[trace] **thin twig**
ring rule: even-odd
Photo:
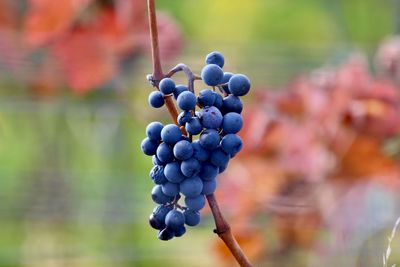
[[[159,52],[159,46],[157,32],[157,26],[155,6],[155,0],[147,0],[148,4],[148,11],[152,48],[153,70],[153,75],[148,79],[158,88],[159,81],[165,77],[169,77],[179,71],[184,71],[189,80],[189,86],[192,92],[194,91],[193,85],[193,81],[201,78],[195,75],[183,64],[179,64],[166,75],[164,75],[161,68],[161,64]],[[222,240],[231,252],[240,266],[243,267],[252,267],[252,265],[245,254],[243,252],[238,243],[232,234],[230,226],[224,218],[220,210],[214,194],[206,196],[213,215],[216,227],[214,231]],[[177,118],[177,110],[170,96],[166,96],[166,101],[168,110],[175,123]]]
[[[197,80],[201,80],[201,76],[200,78],[199,76],[194,74],[190,68],[186,65],[182,63],[180,63],[177,65],[166,74],[165,77],[171,77],[178,72],[183,71],[187,77],[188,79],[188,90],[194,93],[194,81]]]

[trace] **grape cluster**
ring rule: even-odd
[[[158,238],[162,240],[169,240],[183,235],[186,231],[185,225],[190,226],[196,226],[200,221],[200,211],[205,205],[206,201],[205,196],[215,192],[217,185],[216,176],[225,170],[231,158],[235,156],[242,148],[242,140],[237,134],[243,126],[243,120],[241,114],[243,107],[240,97],[248,93],[250,89],[250,81],[245,75],[223,72],[224,56],[218,52],[212,52],[206,56],[206,64],[201,73],[201,80],[211,88],[201,90],[197,96],[184,85],[178,85],[170,78],[163,78],[159,84],[159,91],[151,92],[148,99],[150,105],[155,108],[159,108],[164,105],[166,96],[173,95],[181,112],[176,119],[181,127],[174,124],[163,125],[159,122],[151,122],[146,129],[146,138],[142,141],[141,146],[143,153],[152,157],[154,166],[150,172],[150,176],[155,185],[152,190],[151,195],[154,202],[158,205],[151,214],[149,220],[150,225],[159,231]],[[184,205],[178,201],[184,196]]]

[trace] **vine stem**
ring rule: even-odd
[[[228,248],[238,263],[242,267],[252,267],[252,265],[247,257],[242,250],[232,233],[230,226],[223,216],[219,208],[218,203],[213,193],[206,196],[209,205],[213,215],[216,227],[217,228],[213,231],[218,235]],[[165,75],[162,70],[159,50],[158,33],[155,4],[155,0],[147,0],[151,42],[152,54],[153,72],[152,79],[157,89],[159,81],[165,77],[172,75],[171,71],[169,74]],[[178,113],[171,96],[166,96],[166,105],[171,116],[174,122],[177,124],[177,117]],[[178,65],[176,69],[172,71],[183,71],[188,75],[184,65]],[[189,85],[196,79],[199,77],[189,77]]]

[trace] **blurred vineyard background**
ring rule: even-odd
[[[400,212],[399,198],[400,180],[399,158],[400,154],[400,40],[394,36],[400,29],[400,0],[306,0],[292,1],[254,0],[250,1],[226,0],[158,0],[161,47],[165,69],[183,61],[199,73],[206,54],[214,49],[223,52],[229,69],[247,74],[253,80],[253,95],[246,98],[245,148],[241,156],[233,160],[226,175],[219,178],[218,198],[245,250],[258,266],[382,266],[382,255],[387,249],[387,238]],[[152,186],[148,175],[152,160],[142,155],[139,146],[146,124],[153,120],[169,121],[164,111],[152,111],[147,104],[147,96],[151,89],[144,78],[151,71],[145,0],[0,0],[0,267],[23,267],[194,266],[234,266],[213,232],[213,220],[206,211],[202,223],[182,238],[167,243],[159,241],[146,221],[153,206],[149,193]],[[393,241],[389,265],[400,262],[400,237]]]

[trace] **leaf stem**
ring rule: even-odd
[[[189,90],[194,91],[193,81],[201,78],[193,74],[191,70],[185,64],[179,64],[168,73],[165,76],[162,71],[159,50],[158,36],[156,15],[155,6],[155,0],[147,0],[151,40],[153,67],[153,75],[151,76],[151,80],[154,86],[158,87],[159,81],[165,77],[169,77],[179,71],[184,71],[188,77],[189,83]],[[209,205],[213,215],[216,227],[214,231],[222,240],[235,258],[238,264],[242,267],[253,267],[249,260],[240,247],[232,233],[230,226],[223,216],[220,210],[214,194],[206,196]],[[177,124],[177,110],[172,100],[171,96],[167,96],[165,100],[169,112],[175,123]]]

